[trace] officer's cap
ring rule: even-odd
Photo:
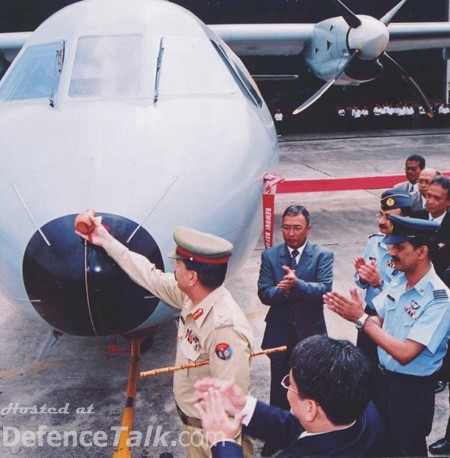
[[[394,189],[389,189],[382,193],[380,200],[381,206],[383,211],[399,208],[411,207],[411,198],[409,193],[405,191]]]
[[[227,264],[232,253],[233,246],[230,242],[220,237],[207,233],[202,232],[186,227],[177,227],[174,232],[173,237],[177,246],[174,252],[169,253],[169,258],[195,261],[213,264]]]
[[[387,244],[393,244],[411,240],[418,237],[430,238],[435,235],[440,226],[438,222],[414,218],[403,217],[395,215],[389,215],[388,217],[393,226],[392,232],[383,239],[383,242]]]

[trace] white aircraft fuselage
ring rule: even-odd
[[[278,144],[271,116],[254,83],[241,62],[223,42],[187,10],[163,0],[89,0],[70,5],[49,18],[32,34],[0,83],[0,137],[2,164],[0,171],[0,288],[13,302],[29,307],[30,301],[39,314],[55,329],[77,335],[121,334],[156,325],[175,316],[177,312],[132,282],[102,250],[87,244],[74,234],[74,216],[87,208],[95,209],[114,235],[133,250],[145,255],[162,269],[171,270],[165,255],[174,248],[172,234],[175,227],[182,225],[219,235],[231,241],[235,247],[230,266],[232,272],[241,266],[255,245],[262,228],[261,196],[264,190],[263,176],[267,172],[276,172],[278,165]]]

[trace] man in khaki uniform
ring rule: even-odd
[[[161,272],[146,257],[131,251],[115,239],[101,224],[100,218],[94,218],[95,230],[88,236],[77,234],[104,249],[134,281],[151,292],[165,302],[181,310],[177,339],[176,365],[209,359],[211,364],[174,373],[174,393],[178,413],[183,424],[184,433],[183,440],[188,458],[211,457],[211,452],[203,433],[194,404],[198,402],[194,387],[196,381],[205,377],[219,377],[223,379],[235,379],[237,383],[245,392],[249,392],[250,384],[250,356],[253,338],[252,331],[246,317],[223,284],[233,245],[225,239],[184,227],[177,228],[174,233],[174,239],[177,245],[176,250],[168,256],[175,259],[174,274]],[[252,442],[244,437],[243,445],[248,451],[248,456],[252,456]]]

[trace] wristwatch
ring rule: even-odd
[[[362,330],[364,325],[366,321],[369,317],[369,315],[365,313],[357,320],[356,319],[355,325],[357,329],[358,330]]]

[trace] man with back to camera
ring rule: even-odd
[[[150,291],[166,303],[180,309],[180,315],[177,338],[176,365],[185,364],[209,359],[210,365],[174,372],[174,393],[178,414],[183,424],[183,444],[186,448],[186,455],[190,458],[210,457],[210,450],[201,428],[201,424],[194,406],[197,400],[194,390],[195,381],[206,376],[212,376],[235,380],[244,392],[248,392],[250,385],[250,358],[253,337],[251,328],[244,314],[223,284],[233,247],[231,243],[222,238],[185,227],[179,227],[173,232],[177,250],[168,256],[175,259],[174,274],[161,272],[146,257],[131,251],[112,236],[101,224],[101,218],[91,218],[95,224],[95,230],[88,235],[76,233],[95,245],[102,247],[136,283]],[[238,440],[242,442],[248,455],[252,455],[253,445],[249,437],[239,436]]]
[[[405,173],[407,180],[398,184],[394,185],[393,189],[398,189],[409,192],[411,194],[418,192],[418,180],[420,172],[425,168],[425,160],[421,155],[415,154],[410,156],[406,159],[405,166]]]
[[[283,386],[286,390],[291,412],[267,405],[245,394],[231,382],[214,379],[204,379],[196,383],[197,395],[204,400],[196,406],[208,439],[212,445],[213,458],[243,458],[242,448],[232,440],[243,422],[245,432],[254,437],[276,444],[284,450],[277,455],[281,458],[314,457],[353,457],[384,456],[384,432],[379,414],[373,403],[369,402],[369,391],[372,375],[369,363],[360,350],[347,341],[332,339],[324,335],[317,335],[305,339],[296,346],[291,355],[291,370],[283,379]]]
[[[365,299],[366,306],[365,313],[375,316],[376,312],[373,304],[373,300],[391,281],[399,273],[394,267],[387,247],[383,240],[385,235],[389,233],[391,229],[391,225],[388,218],[389,215],[410,216],[412,211],[410,194],[406,191],[394,189],[390,189],[383,192],[380,199],[380,210],[377,215],[378,221],[379,232],[370,236],[365,249],[363,256],[355,259],[355,282],[361,288],[366,290]],[[357,341],[359,346],[369,358],[371,361],[378,362],[377,353],[377,348],[373,341],[363,333],[359,333]]]
[[[325,295],[324,301],[328,308],[349,321],[354,322],[358,330],[364,332],[377,344],[380,369],[374,384],[375,399],[385,425],[387,436],[387,449],[389,456],[427,456],[426,436],[430,433],[433,419],[435,375],[440,368],[447,348],[447,343],[450,332],[450,313],[449,290],[435,272],[430,260],[430,249],[439,226],[436,222],[390,215],[389,218],[393,225],[393,231],[383,240],[388,246],[396,269],[402,272],[373,301],[378,315],[370,317],[364,313],[362,302],[355,289],[350,291],[351,298],[347,298],[334,291]]]
[[[261,347],[264,349],[288,345],[288,351],[269,355],[271,368],[270,404],[288,411],[289,407],[285,391],[279,384],[289,370],[290,352],[298,342],[314,334],[326,334],[326,328],[323,311],[322,295],[332,289],[333,267],[333,252],[319,245],[312,243],[307,240],[311,228],[309,211],[304,207],[299,205],[291,205],[284,211],[281,225],[284,242],[262,252],[260,271],[258,281],[258,295],[262,303],[270,307],[265,319],[266,327]],[[271,456],[277,449],[270,444],[266,444],[262,451],[262,456]]]

